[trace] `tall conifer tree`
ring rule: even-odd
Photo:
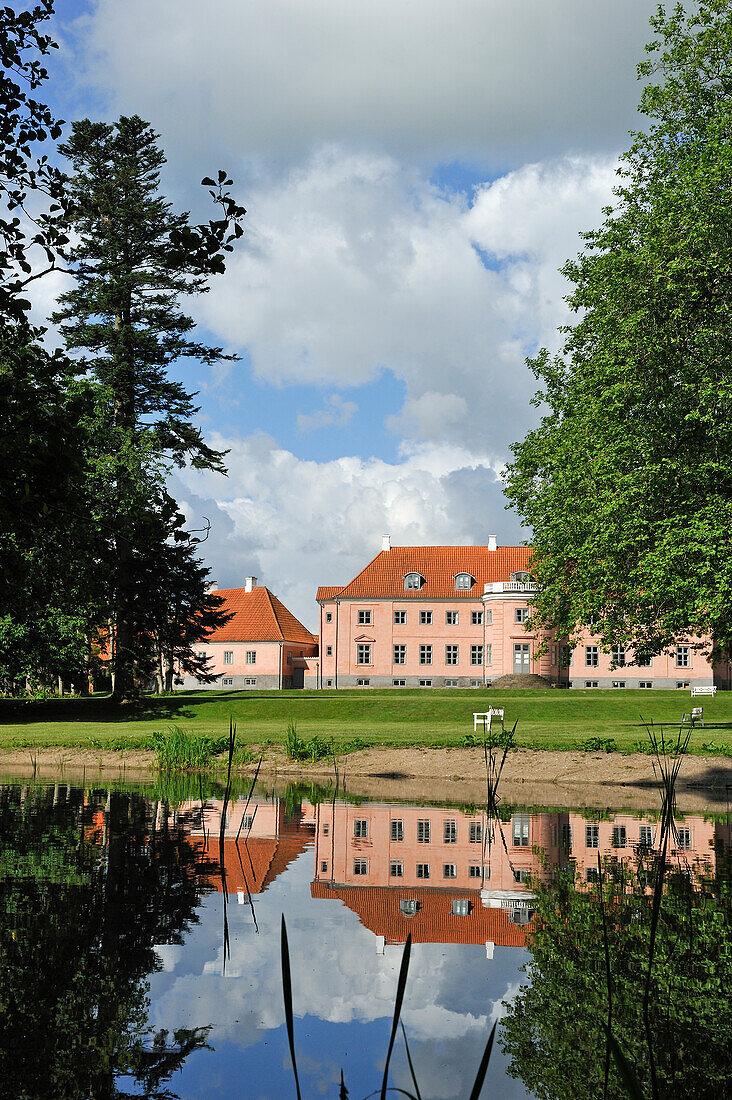
[[[54,316],[70,350],[79,353],[79,368],[96,381],[97,403],[94,450],[101,524],[115,531],[109,545],[108,597],[113,639],[114,694],[121,699],[130,694],[142,637],[150,636],[139,581],[147,573],[146,555],[162,552],[147,537],[151,523],[161,529],[154,489],[166,462],[224,471],[223,455],[208,446],[192,420],[197,412],[193,395],[169,375],[169,368],[183,356],[209,364],[227,358],[222,349],[193,340],[194,321],[179,309],[180,297],[206,292],[208,276],[224,270],[224,255],[240,235],[244,212],[225,190],[232,182],[220,171],[218,181],[203,180],[221,209],[221,217],[204,225],[192,226],[186,213],[176,214],[160,193],[160,171],[165,159],[153,129],[138,116],[120,118],[115,125],[84,120],[73,125],[71,138],[60,148],[74,171],[69,186],[76,240],[69,257],[77,284],[59,299],[60,308]],[[175,524],[166,531],[173,541],[185,541],[185,533]],[[206,603],[205,570],[199,577],[200,599]]]

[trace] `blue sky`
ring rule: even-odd
[[[479,543],[494,531],[504,545],[528,536],[502,499],[499,475],[513,440],[521,438],[537,416],[528,403],[535,384],[523,360],[540,346],[557,347],[557,326],[567,319],[560,265],[579,248],[578,232],[597,224],[612,195],[615,165],[636,119],[635,63],[641,58],[655,4],[644,0],[505,0],[341,1],[217,0],[216,16],[195,0],[59,0],[56,33],[62,48],[52,59],[46,94],[65,119],[139,113],[158,130],[168,159],[163,188],[177,206],[208,217],[199,180],[222,166],[234,176],[236,197],[247,207],[246,233],[224,276],[189,306],[202,335],[241,357],[222,369],[186,363],[179,376],[200,395],[202,427],[232,454],[228,479],[181,470],[172,483],[192,523],[207,514],[213,525],[206,556],[220,585],[234,585],[254,573],[311,625],[316,584],[346,582],[378,549],[387,530],[395,543]],[[36,293],[38,311],[50,308],[59,283],[49,279]]]

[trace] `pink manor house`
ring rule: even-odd
[[[697,646],[699,639],[681,639],[668,651],[639,666],[621,646],[604,653],[597,638],[586,630],[572,652],[556,637],[531,630],[530,604],[536,589],[529,571],[530,546],[498,546],[494,535],[485,546],[432,546],[392,547],[389,535],[384,535],[381,552],[347,585],[318,588],[319,635],[312,635],[267,588],[257,587],[255,578],[248,578],[245,588],[220,591],[235,618],[201,644],[201,650],[214,658],[211,670],[219,674],[218,688],[381,688],[482,687],[505,675],[539,674],[552,685],[579,688],[675,688],[704,687],[729,686],[730,664],[714,666]],[[192,677],[184,677],[185,688],[204,687]],[[546,640],[545,653],[537,653]]]

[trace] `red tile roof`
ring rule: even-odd
[[[319,586],[316,595],[316,601],[324,600],[333,598],[342,590],[340,586]]]
[[[278,838],[250,838],[237,844],[235,838],[224,838],[224,866],[227,894],[233,894],[241,890],[252,894],[260,894],[312,843],[310,835],[305,831],[293,830],[282,833]],[[219,865],[219,836],[212,836],[205,841],[201,838],[193,838],[191,844],[200,855],[202,866],[199,879],[220,893],[224,890]]]
[[[361,887],[331,885],[327,882],[315,881],[311,883],[311,897],[322,899],[339,899],[357,914],[362,924],[376,935],[383,935],[387,943],[403,943],[411,931],[413,942],[482,944],[488,941],[500,946],[525,946],[527,935],[533,925],[521,926],[510,922],[508,910],[483,907],[479,892],[454,890],[439,890],[427,888]],[[471,899],[472,909],[468,916],[452,915],[452,901],[457,899]],[[419,901],[419,910],[412,916],[407,916],[400,911],[400,901],[406,899]]]
[[[224,598],[224,610],[234,615],[225,625],[208,636],[206,640],[216,642],[239,641],[286,641],[310,644],[317,643],[317,639],[264,585],[247,592],[244,588],[220,589],[215,593]]]
[[[526,546],[498,547],[495,551],[483,546],[417,546],[413,547],[396,547],[381,552],[347,585],[340,589],[322,587],[318,589],[317,600],[327,600],[337,597],[347,599],[474,598],[483,594],[485,583],[510,580],[511,573],[528,569],[532,548]],[[420,589],[404,590],[404,575],[411,572],[420,573],[425,580]],[[471,589],[455,590],[455,575],[462,572],[471,573],[476,582]]]

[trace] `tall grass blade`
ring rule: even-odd
[[[478,1070],[470,1095],[469,1100],[478,1100],[483,1086],[491,1055],[498,1021],[495,1021],[490,1033]]]
[[[612,978],[608,935],[604,899],[604,883],[600,853],[598,849],[597,858],[598,865],[599,897],[602,924],[606,981],[608,997],[608,1014],[606,1028],[607,1035],[606,1040],[603,1096],[603,1100],[607,1100],[609,1081],[610,1057],[611,1053],[610,1046],[610,1040],[612,1033],[612,1014],[613,1008],[612,991]]]
[[[422,1100],[412,1061],[405,1028],[402,1021],[400,1021],[404,1041],[408,1064],[414,1087],[417,1100]]]
[[[297,1069],[294,1040],[293,1005],[289,952],[285,918],[282,913],[281,930],[281,957],[283,992],[287,1032],[294,1076],[295,1080],[297,1100],[301,1100],[301,1093]]]
[[[339,1091],[339,1100],[348,1100],[348,1091],[345,1085],[343,1069],[341,1068],[340,1084]]]
[[[398,980],[393,1020],[390,1038],[385,1064],[380,1096],[381,1100],[385,1100],[387,1089],[389,1067],[402,1006],[403,998],[407,980],[411,950],[411,933],[409,933],[404,948]]]
[[[256,783],[263,760],[263,754],[261,754],[251,783],[237,833],[236,841],[238,841],[243,821],[247,811]]]
[[[629,1096],[634,1100],[645,1100],[645,1094],[633,1068],[618,1042],[608,1029],[608,1043],[622,1082]]]

